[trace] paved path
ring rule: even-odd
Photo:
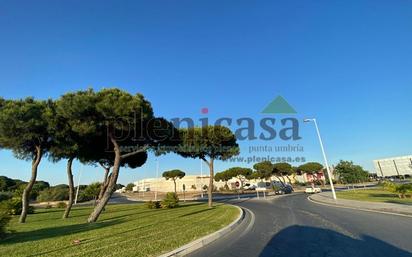
[[[244,199],[239,201],[230,201],[235,204],[248,209],[252,211],[254,215],[248,213],[245,222],[241,224],[239,228],[217,241],[189,255],[190,256],[208,257],[217,256],[221,257],[228,256],[238,257],[269,256],[285,256],[289,257],[302,256],[357,256],[386,257],[399,256],[412,257],[412,218],[352,210],[325,206],[313,203],[307,200],[305,194],[294,194],[294,195],[278,197],[271,200]],[[249,223],[254,220],[253,224],[249,226]]]

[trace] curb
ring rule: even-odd
[[[404,214],[400,213],[383,211],[370,209],[359,208],[341,205],[335,204],[331,204],[327,203],[317,200],[312,199],[310,195],[306,198],[311,202],[313,203],[322,205],[332,207],[342,208],[355,210],[383,214],[399,216],[410,218],[412,218],[412,215]]]
[[[245,213],[243,209],[237,206],[231,205],[237,208],[240,212],[238,218],[227,226],[217,231],[191,242],[176,249],[167,253],[163,254],[157,257],[183,256],[188,254],[200,248],[209,244],[225,235],[230,232],[242,222],[245,216]]]

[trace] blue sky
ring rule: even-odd
[[[297,111],[296,118],[317,117],[330,162],[335,163],[340,159],[352,160],[371,170],[374,158],[411,154],[412,111],[410,107],[412,90],[412,3],[408,1],[180,1],[0,1],[0,96],[11,99],[32,96],[39,98],[56,98],[68,91],[88,88],[119,87],[132,93],[141,92],[150,100],[157,115],[172,118],[177,117],[208,118],[212,121],[219,117],[250,117],[258,121],[265,116],[259,112],[278,95],[282,95]],[[300,124],[302,140],[284,143],[277,138],[271,142],[241,142],[242,155],[248,155],[248,146],[298,144],[304,147],[304,153],[298,153],[311,161],[322,161],[320,151],[313,124]],[[0,153],[0,174],[22,179],[29,179],[31,163],[14,159],[9,151],[3,149]],[[160,171],[179,167],[191,174],[199,173],[199,161],[168,155],[159,158]],[[65,163],[52,164],[45,159],[41,165],[38,178],[54,183],[66,183]],[[136,170],[122,169],[119,181],[124,183],[155,175],[155,158],[151,156],[144,166]],[[75,177],[83,169],[82,184],[100,180],[103,175],[101,169],[79,165],[75,163]],[[237,164],[218,162],[216,166],[217,171]],[[210,108],[208,116],[200,113],[202,107]]]

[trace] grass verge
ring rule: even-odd
[[[340,198],[351,200],[368,201],[375,202],[394,203],[399,204],[412,205],[412,199],[410,198],[406,198],[400,199],[397,194],[392,193],[381,189],[360,189],[358,190],[353,190],[341,191],[337,192],[337,197]]]
[[[13,218],[8,229],[14,231],[8,237],[0,242],[0,256],[116,256],[154,256],[177,248],[189,242],[218,230],[234,221],[239,213],[238,209],[232,206],[217,204],[210,210],[205,203],[189,203],[175,209],[148,209],[142,204],[127,204],[109,205],[101,216],[99,222],[92,224],[85,223],[92,207],[83,207],[73,208],[70,219],[62,220],[63,209],[56,209],[38,210],[35,214],[29,215],[26,224],[19,224],[17,217]],[[80,240],[80,244],[74,244],[73,240]]]

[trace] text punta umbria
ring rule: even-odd
[[[256,128],[255,121],[251,118],[239,118],[235,120],[227,117],[223,117],[216,120],[212,125],[219,126],[229,126],[227,127],[239,126],[234,130],[235,135],[238,140],[254,140],[258,139],[263,140],[274,140],[277,136],[282,140],[288,141],[289,140],[300,140],[299,131],[299,121],[295,118],[284,118],[279,121],[274,118],[262,118],[259,122],[259,126],[262,131],[256,136]],[[191,128],[196,127],[192,118],[174,118],[170,120],[176,128],[181,128],[182,122],[186,125],[185,127]],[[211,125],[208,118],[199,118],[201,128],[202,127]],[[279,122],[281,127],[278,132],[275,127]]]

